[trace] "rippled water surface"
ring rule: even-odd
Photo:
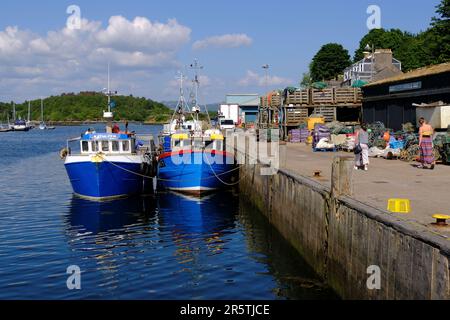
[[[201,200],[163,192],[155,197],[141,197],[102,203],[90,202],[74,197],[62,162],[58,156],[58,150],[64,146],[67,138],[77,136],[87,128],[75,127],[59,127],[54,131],[33,130],[27,133],[0,133],[0,299],[320,299],[337,298],[322,283],[307,265],[267,222],[261,215],[243,201],[237,190],[220,193]],[[81,290],[68,290],[66,270],[72,264],[81,268]],[[160,128],[155,126],[135,126],[135,130],[141,133],[157,133]]]

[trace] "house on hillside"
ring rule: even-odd
[[[393,57],[393,52],[389,49],[376,49],[374,54],[366,52],[364,58],[346,69],[345,68],[342,86],[351,86],[360,81],[368,83],[377,81],[402,74],[402,66],[401,62]]]

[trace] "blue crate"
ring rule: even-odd
[[[403,149],[405,144],[404,141],[394,141],[389,144],[390,146],[390,148],[395,149]]]

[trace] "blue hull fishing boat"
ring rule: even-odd
[[[67,147],[60,152],[61,158],[65,160],[66,170],[75,194],[81,197],[96,200],[104,200],[151,192],[154,183],[151,177],[154,176],[154,157],[155,149],[152,135],[137,135],[133,133],[128,133],[128,129],[124,132],[115,133],[112,124],[113,114],[111,110],[111,96],[113,95],[108,86],[108,112],[104,112],[104,117],[107,122],[106,133],[97,133],[90,130],[80,137],[68,140]],[[68,145],[73,142],[78,142],[79,153],[75,154]]]
[[[196,72],[194,82],[194,91],[192,112],[188,108],[184,98],[183,87],[184,76],[180,75],[180,98],[171,122],[165,126],[164,133],[160,137],[162,153],[158,159],[158,181],[162,188],[190,194],[199,195],[236,184],[235,179],[236,168],[234,159],[234,155],[225,151],[225,142],[224,137],[220,130],[216,129],[203,130],[203,124],[199,119],[200,108],[197,102],[199,79]],[[196,61],[191,67],[196,70],[200,68]],[[186,115],[192,116],[192,120],[186,121]]]
[[[150,178],[143,178],[149,171],[144,169],[145,164],[150,165],[142,154],[137,154],[135,149],[131,146],[137,141],[135,137],[124,134],[109,134],[87,134],[82,136],[80,140],[81,148],[81,154],[77,155],[70,154],[66,157],[65,166],[75,194],[84,197],[100,199],[119,197],[135,194],[143,193],[144,182]]]
[[[162,154],[159,158],[159,179],[164,188],[184,193],[199,194],[210,192],[233,184],[234,178],[234,155],[223,152],[214,154],[214,150],[210,151],[196,151],[188,150],[186,151],[178,151]]]

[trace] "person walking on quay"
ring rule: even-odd
[[[431,165],[429,169],[433,170],[435,166],[435,161],[433,151],[433,138],[434,130],[431,125],[428,124],[424,118],[420,118],[419,121],[420,126],[419,133],[419,138],[420,160],[421,164],[417,167],[423,169],[427,168],[426,165]]]
[[[367,171],[369,163],[369,149],[368,145],[369,139],[369,135],[367,129],[367,124],[363,123],[358,131],[357,130],[355,141],[355,171],[364,166],[364,170]]]

